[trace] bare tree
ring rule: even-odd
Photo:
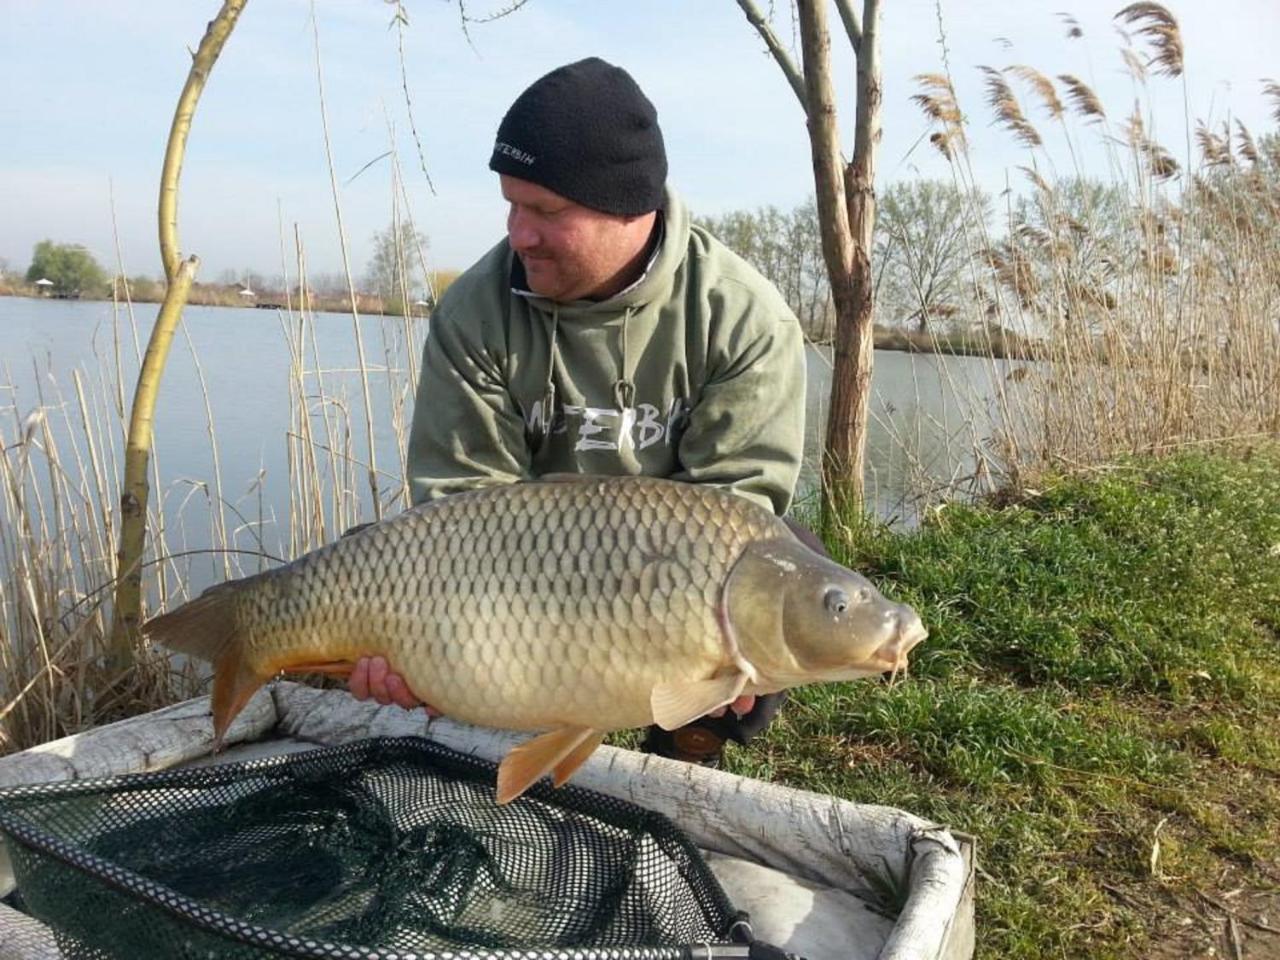
[[[407,313],[413,301],[426,298],[428,294],[426,279],[413,267],[421,260],[421,253],[428,245],[428,239],[407,221],[402,221],[397,225],[393,224],[373,236],[374,251],[366,270],[365,282],[367,290],[382,298],[386,309],[401,315]]]
[[[793,210],[782,225],[785,235],[781,241],[787,252],[785,277],[784,281],[790,303],[799,318],[806,335],[811,341],[827,343],[831,342],[833,320],[830,286],[825,265],[816,202],[811,198],[803,205]]]
[[[926,333],[937,321],[956,314],[966,291],[971,244],[966,235],[966,223],[978,228],[988,215],[989,199],[981,193],[968,197],[952,183],[925,180],[894,183],[881,200],[876,228],[876,259],[878,274],[877,303],[889,307],[895,317]]]
[[[328,297],[345,297],[348,292],[347,278],[345,274],[338,272],[321,272],[307,277],[307,284],[312,293]]]
[[[740,7],[765,42],[801,103],[808,122],[821,237],[835,315],[832,386],[821,469],[823,518],[828,525],[863,509],[865,452],[873,358],[873,321],[874,289],[871,262],[875,209],[874,178],[876,153],[880,137],[881,90],[879,40],[880,0],[863,0],[861,19],[853,8],[853,0],[836,0],[836,6],[857,62],[855,130],[853,160],[845,163],[840,148],[827,21],[827,0],[795,0],[801,36],[803,71],[798,69],[753,0],[737,0]]]

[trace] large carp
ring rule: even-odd
[[[417,507],[264,573],[216,586],[179,608],[146,622],[142,631],[160,645],[213,661],[213,724],[219,741],[233,718],[262,683],[282,671],[348,674],[360,656],[383,655],[419,698],[454,718],[484,726],[549,731],[512,750],[499,767],[497,800],[507,803],[548,772],[560,786],[591,753],[607,731],[657,724],[672,730],[731,702],[742,693],[767,693],[815,681],[837,681],[898,671],[926,632],[914,610],[885,599],[866,579],[804,546],[770,511],[718,488],[657,479],[565,477],[480,489]]]

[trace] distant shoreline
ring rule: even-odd
[[[1017,360],[1036,360],[1040,352],[1037,344],[1001,330],[955,334],[934,334],[876,326],[874,346],[875,350]],[[211,291],[194,288],[187,305],[270,310],[298,307],[297,296],[288,302],[283,294],[266,293],[259,297],[231,300],[223,287]],[[308,309],[314,312],[349,314],[351,310],[349,298],[310,295]],[[399,312],[383,310],[382,298],[357,294],[357,309],[361,315],[401,316]],[[59,298],[36,295],[0,285],[0,296],[21,297],[39,300],[80,300],[92,302],[112,302],[110,297]],[[158,304],[162,298],[137,295],[138,291],[131,291],[130,303]],[[806,334],[807,341],[815,346],[830,348],[831,341],[808,338]],[[428,315],[424,312],[413,316],[418,319],[426,319]]]
[[[283,292],[269,291],[251,296],[242,295],[238,290],[215,284],[193,284],[187,303],[191,306],[207,306],[265,310],[297,308],[300,302],[296,291],[287,295]],[[0,280],[0,295],[40,300],[54,300],[131,303],[136,304],[158,304],[163,301],[164,286],[157,281],[130,282],[128,298],[122,295],[114,298],[107,296],[62,297],[39,294],[32,285],[6,283]],[[315,312],[349,313],[351,309],[350,297],[308,293],[307,308]],[[396,310],[387,310],[383,298],[373,295],[356,293],[356,308],[361,314],[380,315],[402,315]],[[425,316],[425,308],[420,308],[424,313],[415,312],[415,316]]]

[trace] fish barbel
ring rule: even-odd
[[[659,479],[563,477],[484,488],[415,507],[272,570],[210,588],[199,597],[144,624],[144,635],[168,648],[213,662],[212,718],[219,742],[234,717],[263,682],[283,671],[348,675],[359,657],[381,655],[400,673],[416,697],[458,720],[491,727],[548,731],[508,752],[498,771],[498,803],[510,801],[547,772],[561,785],[612,730],[657,724],[672,730],[748,694],[772,692],[810,682],[844,680],[900,670],[926,631],[912,608],[886,600],[865,578],[808,548],[769,510],[718,488]]]

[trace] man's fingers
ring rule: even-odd
[[[745,694],[738,697],[728,707],[719,707],[706,715],[712,718],[719,718],[724,716],[728,710],[732,710],[734,714],[740,718],[751,712],[754,708],[756,700],[755,695]]]
[[[348,680],[348,687],[350,692],[356,699],[365,700],[369,698],[369,680],[368,676],[369,666],[369,658],[363,656],[357,660],[354,668]]]
[[[435,717],[443,715],[438,710],[419,701],[400,675],[394,672],[384,657],[359,657],[348,680],[348,689],[353,696],[361,700],[374,699],[382,705],[394,704],[408,710],[424,706],[429,716]]]
[[[389,666],[385,658],[377,656],[370,659],[369,670],[369,686],[371,694],[376,701],[382,705],[390,705],[392,701],[386,684]]]
[[[395,673],[389,673],[386,679],[386,687],[392,703],[406,709],[413,709],[421,704],[417,700],[399,675]]]

